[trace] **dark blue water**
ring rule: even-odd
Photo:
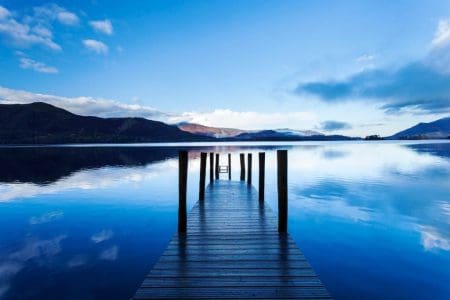
[[[238,152],[254,152],[254,177],[257,181],[257,151],[266,151],[266,199],[276,210],[276,149],[289,149],[289,231],[334,297],[338,299],[450,299],[450,143],[425,143],[421,144],[377,142],[373,143],[353,142],[349,143],[299,143],[295,145],[251,146],[190,147],[188,194],[189,206],[194,204],[198,196],[199,151],[222,151],[223,165],[226,161],[225,153],[233,153],[233,179],[239,178]],[[70,147],[0,148],[0,299],[129,299],[166,246],[177,227],[177,147]]]

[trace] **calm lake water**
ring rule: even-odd
[[[257,182],[257,151],[266,151],[266,200],[276,210],[276,149],[287,149],[289,160],[289,231],[332,295],[337,299],[450,299],[450,143],[354,142],[321,142],[284,145],[231,145],[182,147],[190,150],[188,190],[188,205],[192,208],[198,196],[199,151],[220,151],[223,165],[226,161],[225,153],[232,152],[232,178],[239,179],[238,152],[253,152],[253,179]],[[164,249],[176,229],[177,215],[177,154],[181,147],[140,146],[0,148],[0,299],[129,299]]]

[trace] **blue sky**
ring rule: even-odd
[[[448,115],[450,110],[450,2],[446,1],[135,1],[49,1],[0,0],[0,103],[25,103],[38,100],[58,105],[77,113],[104,116],[140,116],[171,122],[186,120],[207,125],[251,129],[274,128],[312,129],[326,132],[357,135],[376,134],[390,134],[421,121],[429,121]]]

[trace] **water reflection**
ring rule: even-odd
[[[339,299],[449,298],[450,262],[450,144],[358,143],[353,142],[279,146],[230,146],[190,148],[188,202],[191,207],[197,200],[199,151],[222,151],[221,162],[226,165],[225,153],[232,152],[232,179],[239,179],[239,152],[253,152],[253,179],[257,182],[257,151],[266,151],[266,198],[269,205],[276,211],[276,148],[289,149],[289,230],[332,294]],[[176,229],[177,190],[177,147],[80,147],[44,148],[0,148],[0,282],[0,299],[50,299],[57,295],[59,299],[128,299],[162,251]]]
[[[450,279],[450,248],[450,220],[448,212],[450,201],[450,144],[412,145],[380,144],[363,144],[358,146],[346,145],[316,149],[297,148],[290,152],[289,160],[296,163],[290,167],[290,214],[298,216],[290,219],[290,230],[335,297],[343,299],[388,299],[421,298],[446,299],[450,296],[450,288],[444,283]],[[327,148],[347,154],[326,159]],[[346,278],[333,274],[330,269],[353,275]]]
[[[168,159],[176,157],[178,151],[174,148],[153,148],[153,149],[133,147],[129,148],[119,147],[115,148],[99,147],[88,148],[78,147],[39,147],[37,148],[0,148],[0,182],[26,182],[40,184],[49,184],[80,171],[88,169],[97,169],[105,167],[134,166],[143,166]]]

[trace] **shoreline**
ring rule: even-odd
[[[25,144],[21,145],[15,144],[8,144],[0,145],[0,148],[41,148],[58,147],[62,148],[67,147],[156,147],[196,147],[219,146],[283,146],[306,145],[316,145],[339,144],[402,144],[406,145],[419,144],[443,144],[450,143],[450,139],[426,139],[422,140],[345,140],[323,141],[225,141],[203,142],[163,142],[141,143],[106,143],[66,144]]]

